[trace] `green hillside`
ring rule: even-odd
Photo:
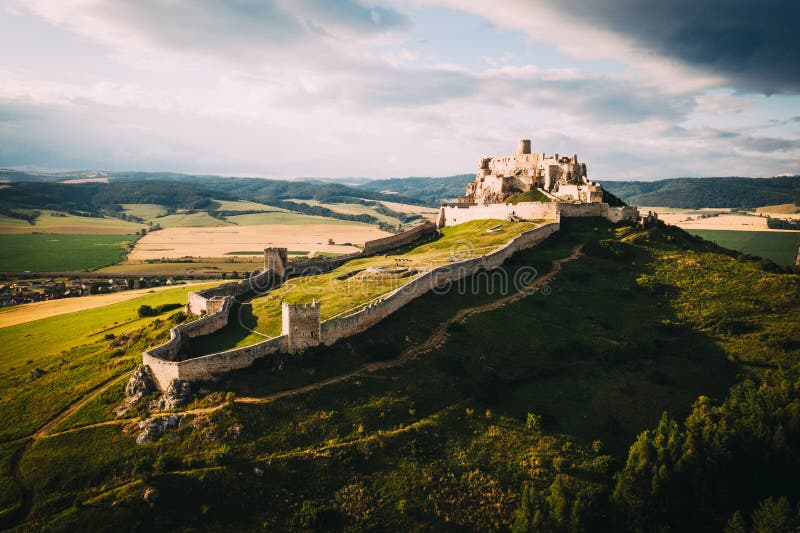
[[[382,179],[370,181],[359,185],[360,188],[371,191],[381,192],[398,196],[403,196],[416,198],[431,206],[439,206],[443,200],[450,200],[463,195],[467,184],[475,179],[475,174],[463,174],[446,177],[415,177]],[[404,201],[397,198],[398,202]]]
[[[684,208],[724,207],[751,208],[769,205],[793,203],[800,205],[800,176],[782,176],[769,178],[721,177],[695,178],[675,178],[649,182],[637,181],[618,181],[606,180],[601,182],[603,187],[629,204],[636,205]]]
[[[797,490],[800,398],[800,280],[796,274],[763,271],[760,265],[667,226],[642,232],[596,219],[570,220],[542,245],[517,255],[503,267],[511,287],[535,270],[541,279],[559,259],[564,269],[539,292],[520,299],[494,277],[482,276],[421,297],[367,332],[333,346],[285,358],[280,371],[267,361],[196,390],[192,404],[182,409],[180,426],[151,444],[135,445],[137,417],[147,416],[141,406],[119,421],[111,411],[122,399],[122,384],[144,347],[166,340],[169,317],[109,325],[121,316],[83,315],[80,333],[60,326],[60,336],[36,335],[39,343],[58,340],[58,346],[36,348],[42,356],[26,364],[24,353],[0,357],[0,403],[6,435],[0,445],[0,525],[25,530],[65,531],[106,529],[305,530],[488,530],[587,531],[722,530],[737,511],[744,521],[768,512],[792,521]],[[15,327],[0,329],[0,342],[36,333]],[[146,488],[158,489],[159,499],[152,505],[142,499]],[[363,365],[392,361],[396,364],[355,373]],[[32,365],[47,371],[42,378],[29,379]],[[26,326],[48,329],[49,319]],[[306,386],[290,395],[269,395]]]

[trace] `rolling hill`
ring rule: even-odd
[[[696,209],[700,208],[735,207],[751,208],[769,205],[794,203],[800,205],[800,176],[781,176],[770,178],[723,177],[691,178],[675,178],[649,182],[643,181],[601,181],[603,187],[629,204],[649,206],[688,208]]]

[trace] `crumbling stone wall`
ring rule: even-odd
[[[279,276],[283,276],[288,260],[288,252],[287,248],[264,248],[264,271],[266,272],[270,271]]]

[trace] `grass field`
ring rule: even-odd
[[[783,231],[779,232],[716,230],[704,230],[686,229],[689,233],[696,235],[730,249],[769,259],[780,265],[785,266],[794,264],[800,244],[800,232]]]
[[[0,329],[10,326],[70,313],[102,307],[144,296],[151,293],[174,290],[176,287],[166,286],[123,291],[107,294],[102,294],[29,303],[0,309]],[[186,286],[191,286],[198,283],[191,283]]]
[[[152,220],[165,214],[167,209],[164,206],[156,204],[120,204],[125,214],[138,217],[146,221]]]
[[[236,226],[192,228],[188,227],[172,227],[149,233],[139,241],[127,258],[131,261],[140,261],[165,258],[196,257],[225,257],[228,252],[240,250],[262,250],[267,247],[285,247],[292,250],[305,250],[312,252],[351,253],[359,250],[354,244],[362,244],[367,241],[390,235],[372,225],[340,223],[336,224],[318,224],[309,217],[303,216],[307,223],[301,227],[293,224],[274,224],[267,226]]]
[[[217,412],[188,414],[179,428],[153,444],[138,447],[119,425],[91,427],[34,441],[20,457],[18,474],[29,490],[31,505],[21,529],[65,531],[138,527],[144,530],[186,529],[249,530],[266,527],[278,530],[333,529],[402,531],[421,528],[446,531],[510,529],[526,483],[540,494],[559,496],[551,484],[586,487],[586,498],[605,490],[637,433],[656,424],[664,409],[674,416],[684,414],[699,395],[721,398],[732,382],[774,370],[795,358],[797,353],[768,339],[800,339],[798,276],[764,273],[757,262],[739,261],[670,230],[657,229],[625,243],[618,240],[629,231],[598,219],[563,220],[561,231],[538,247],[518,254],[504,266],[512,278],[523,266],[547,273],[553,259],[564,258],[580,243],[585,253],[551,282],[548,296],[540,293],[449,326],[445,343],[400,367],[361,375],[308,393],[264,403],[222,402],[221,398],[242,399],[316,382],[349,371],[365,362],[388,359],[426,339],[440,323],[465,307],[485,304],[503,296],[481,284],[478,290],[426,294],[367,332],[332,346],[284,359],[283,371],[275,372],[270,361],[226,376],[194,405],[221,404]],[[72,333],[76,325],[53,322],[76,346],[63,355],[46,329],[18,331],[13,335],[36,344],[30,350],[14,349],[15,371],[0,370],[0,510],[12,507],[19,493],[10,473],[17,444],[8,440],[37,428],[64,405],[98,383],[126,374],[141,345],[165,338],[166,325],[128,324],[114,331],[140,331],[142,339],[111,350],[108,341]],[[63,422],[62,428],[113,420],[112,408],[122,399],[122,383],[112,380],[111,387]],[[37,350],[56,355],[35,361],[50,373],[34,382],[27,382],[26,354]],[[79,326],[99,329],[109,320],[100,314],[86,314]],[[730,317],[747,321],[751,328],[743,332],[717,327]],[[145,487],[157,487],[161,499],[150,507],[142,499]]]
[[[426,271],[446,263],[455,255],[462,259],[486,254],[525,231],[535,228],[543,222],[512,223],[495,220],[482,220],[442,229],[442,237],[436,241],[420,245],[402,254],[386,256],[382,255],[350,261],[331,272],[311,277],[293,279],[266,295],[234,309],[235,320],[217,334],[205,337],[191,347],[194,354],[208,353],[256,343],[268,336],[279,335],[281,325],[281,302],[304,303],[314,300],[322,302],[321,313],[324,320],[362,305],[409,282]],[[406,277],[396,276],[367,276],[357,274],[367,268],[394,266],[399,262],[410,271],[417,270],[418,274]],[[501,230],[489,233],[487,229],[500,226]]]
[[[230,256],[230,260],[221,261],[217,258],[194,258],[192,263],[180,262],[157,262],[151,263],[135,261],[128,261],[112,265],[98,270],[98,272],[113,274],[153,275],[186,276],[198,277],[207,276],[218,276],[223,272],[229,274],[235,272],[241,274],[263,268],[263,258],[257,258],[245,256],[240,257]]]
[[[401,224],[401,222],[398,218],[389,216],[378,212],[371,206],[364,205],[353,203],[322,203],[316,200],[304,199],[291,199],[290,201],[302,203],[313,206],[318,206],[326,208],[338,213],[356,215],[366,214],[374,217],[379,221],[394,226]]]
[[[307,215],[285,211],[274,210],[269,212],[247,214],[230,216],[225,218],[230,222],[242,226],[281,225],[318,225],[322,224],[368,226],[367,224],[324,217]]]
[[[284,209],[259,203],[242,200],[233,201],[223,200],[214,200],[221,205],[218,209],[222,211],[254,211],[256,210],[268,212],[286,212]]]
[[[47,272],[92,269],[116,263],[121,259],[127,245],[134,240],[133,235],[109,235],[41,234],[23,235],[0,235],[0,246],[3,250],[0,260],[0,271],[16,272],[35,271]]]
[[[19,437],[41,424],[68,404],[70,400],[109,378],[127,372],[141,357],[141,351],[155,340],[142,333],[143,328],[164,333],[169,326],[164,320],[170,313],[154,318],[139,318],[137,312],[139,306],[173,304],[179,307],[186,303],[188,292],[215,285],[206,284],[155,291],[128,301],[0,328],[0,384],[0,422],[0,442]],[[34,368],[43,369],[47,373],[35,381],[29,381],[28,374]]]
[[[141,224],[128,222],[110,217],[83,217],[46,210],[38,210],[41,214],[36,218],[33,225],[21,220],[0,216],[0,234],[21,234],[42,233],[65,234],[134,234],[145,226]]]
[[[434,208],[414,205],[387,201],[381,201],[381,203],[390,209],[401,213],[410,214],[420,214],[429,219],[433,219],[438,213],[438,209]]]
[[[153,222],[158,224],[163,228],[186,227],[209,227],[228,226],[230,223],[211,216],[207,211],[200,211],[192,214],[178,213],[153,219]]]

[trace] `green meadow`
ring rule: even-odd
[[[800,232],[780,231],[745,231],[692,229],[687,232],[713,242],[723,247],[771,260],[779,265],[786,266],[794,264],[800,244]]]
[[[0,257],[0,271],[14,272],[33,271],[47,272],[51,271],[77,271],[87,269],[93,269],[113,264],[121,260],[126,247],[136,238],[132,235],[38,234],[20,234],[12,235],[0,234],[0,247],[4,250]]]

